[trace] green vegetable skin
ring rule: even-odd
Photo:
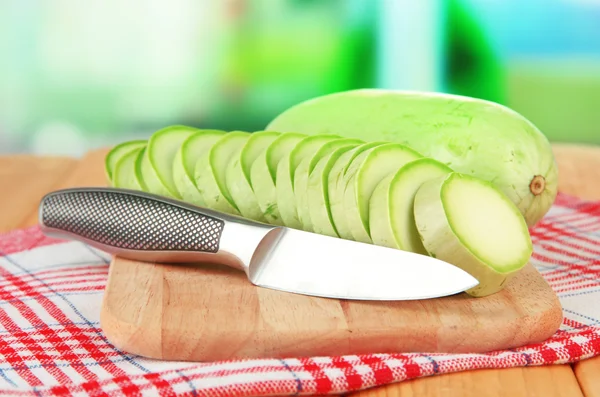
[[[403,143],[427,157],[433,158],[462,173],[475,176],[491,182],[510,198],[524,216],[528,225],[533,226],[547,213],[554,201],[557,193],[557,166],[548,140],[534,125],[516,112],[495,103],[467,97],[437,93],[408,92],[377,89],[360,89],[322,96],[298,104],[286,110],[269,123],[268,129],[283,132],[292,131],[309,135],[320,134],[334,134],[371,141],[379,140]]]
[[[188,137],[182,144],[177,152],[173,162],[173,176],[175,185],[182,199],[187,202],[200,206],[205,206],[206,204],[203,198],[202,193],[195,184],[195,167],[198,159],[206,155],[210,149],[218,140],[224,136],[225,131],[215,130],[199,130]]]
[[[385,143],[369,142],[359,146],[352,150],[341,155],[333,166],[328,179],[328,205],[334,227],[340,238],[351,240],[353,239],[352,231],[346,217],[346,210],[344,205],[346,185],[351,176],[356,172],[363,160],[374,148]]]
[[[308,231],[315,232],[315,226],[313,223],[309,201],[309,179],[310,175],[322,157],[326,157],[338,148],[350,144],[357,144],[362,142],[362,140],[345,138],[340,138],[331,140],[322,145],[312,156],[305,157],[295,171],[294,182],[294,194],[296,201],[296,206],[299,218],[303,226],[304,230]]]
[[[133,140],[129,141],[123,142],[113,147],[105,157],[105,174],[109,182],[112,183],[113,179],[113,174],[116,166],[119,160],[124,156],[132,151],[136,149],[145,147],[148,141],[144,140]]]
[[[136,165],[139,179],[143,181],[142,185],[145,191],[156,194],[178,199],[182,199],[181,198],[173,177],[173,162],[179,149],[182,144],[189,136],[198,131],[197,129],[185,126],[176,125],[167,127],[156,132],[151,136],[149,140],[143,155],[140,160]]]
[[[302,134],[289,133],[281,135],[277,138],[264,150],[260,153],[252,165],[250,172],[253,189],[260,207],[267,222],[276,225],[284,225],[277,203],[277,193],[276,188],[277,170],[279,162],[294,148],[296,144],[306,136]]]
[[[421,241],[415,224],[414,213],[414,198],[417,191],[424,182],[446,175],[452,171],[449,167],[431,158],[421,158],[410,162],[400,168],[397,172],[390,174],[378,183],[370,199],[369,204],[370,235],[374,244],[421,254],[428,255]]]
[[[145,163],[146,156],[147,146],[144,146],[138,154],[135,160],[134,169],[135,178],[142,191],[148,192],[148,187],[145,182],[143,178],[142,171],[142,166],[149,166],[149,164]]]
[[[332,141],[324,145],[315,156],[309,166],[308,179],[306,183],[306,205],[314,232],[320,234],[336,237],[339,236],[333,225],[329,209],[328,188],[328,182],[329,174],[336,161],[341,155],[365,142],[357,139],[345,138]]]
[[[308,169],[308,165],[315,154],[324,144],[341,137],[334,135],[319,135],[306,137],[297,143],[289,153],[283,157],[278,164],[276,181],[277,203],[280,214],[285,225],[291,228],[302,229],[308,231],[312,231],[312,225],[310,221],[310,217],[305,217],[301,221],[299,213],[300,210],[296,204],[297,199],[294,191],[296,170],[300,167],[299,174],[304,169]],[[303,192],[298,192],[299,196]]]
[[[268,222],[260,208],[256,197],[252,187],[250,173],[251,167],[256,158],[280,135],[274,132],[261,131],[252,133],[244,145],[238,149],[229,162],[227,166],[226,175],[226,182],[230,193],[236,206],[244,217],[262,222]]]
[[[480,281],[477,286],[465,292],[477,297],[486,296],[500,291],[509,279],[526,265],[532,254],[533,248],[527,225],[518,208],[492,183],[467,175],[453,172],[447,175],[430,180],[422,184],[415,195],[414,210],[416,226],[427,252],[432,256],[461,268]]]
[[[397,143],[390,143],[378,146],[369,151],[363,161],[358,162],[359,156],[353,161],[352,168],[356,163],[357,169],[349,177],[345,190],[343,203],[349,228],[354,240],[372,244],[369,223],[369,201],[378,183],[389,174],[395,172],[407,163],[422,157],[419,153],[408,147]]]
[[[195,179],[196,185],[202,192],[203,199],[208,207],[219,211],[236,215],[241,215],[239,210],[232,198],[226,183],[226,167],[234,155],[246,142],[250,135],[248,132],[240,131],[233,131],[223,135],[210,149],[207,154],[198,159],[195,169]]]
[[[112,186],[118,188],[141,190],[141,187],[135,175],[135,164],[137,157],[143,152],[145,145],[140,147],[137,147],[121,156],[115,165],[112,174]]]

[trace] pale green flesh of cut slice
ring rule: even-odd
[[[280,215],[277,209],[276,200],[276,192],[275,185],[269,171],[266,159],[266,151],[263,151],[254,162],[251,168],[251,179],[254,193],[260,208],[267,223],[282,226],[283,224]]]
[[[295,174],[295,171],[302,161],[307,157],[312,157],[321,147],[327,143],[337,139],[341,139],[341,137],[337,135],[318,135],[308,136],[298,143],[290,153],[290,170],[289,174],[293,186]]]
[[[400,144],[391,143],[379,146],[368,152],[361,164],[355,164],[360,156],[357,157],[348,172],[352,172],[346,186],[344,207],[346,214],[346,220],[354,240],[368,243],[372,242],[369,231],[369,201],[374,190],[378,183],[389,174],[395,173],[403,166],[409,162],[422,157],[418,152]]]
[[[216,181],[209,162],[209,153],[207,153],[199,158],[195,168],[194,179],[196,186],[201,195],[206,207],[223,212],[237,215],[241,215],[238,209],[232,206],[222,194]]]
[[[399,249],[401,249],[392,227],[392,220],[390,217],[390,208],[391,204],[389,191],[391,182],[396,174],[390,174],[381,180],[375,189],[369,202],[369,216],[370,236],[373,244],[375,245]],[[400,219],[401,222],[406,222],[406,219]]]
[[[340,238],[351,240],[353,237],[347,224],[344,206],[345,176],[345,172],[358,156],[364,156],[364,153],[369,151],[378,146],[384,144],[381,142],[368,142],[350,150],[342,154],[337,160],[331,169],[328,176],[328,210],[334,227]]]
[[[236,152],[227,166],[226,177],[227,185],[232,198],[240,212],[244,217],[262,222],[268,222],[263,213],[259,205],[251,184],[251,177],[250,172],[253,163],[257,158],[279,135],[279,133],[269,132],[256,132],[251,134],[245,145]],[[244,167],[248,170],[248,174],[244,171]]]
[[[146,153],[147,160],[143,164],[142,174],[147,185],[151,192],[179,199],[182,199],[175,184],[173,174],[173,162],[178,151],[183,143],[189,136],[198,131],[197,129],[183,126],[172,126],[158,131],[153,134],[148,141]],[[150,176],[146,180],[146,175]]]
[[[298,229],[303,229],[303,226],[298,216],[296,209],[294,193],[290,176],[291,159],[289,154],[286,154],[279,163],[276,178],[276,182],[275,186],[276,190],[277,207],[283,223],[287,227]]]
[[[483,183],[474,177],[452,174],[453,175],[443,187],[441,195],[448,222],[456,235],[469,250],[481,260],[500,272],[512,271],[522,266],[524,256],[529,254],[531,247],[528,231],[521,215],[510,200],[487,183]]]
[[[146,156],[147,149],[147,145],[139,152],[135,161],[135,173],[136,179],[138,183],[141,187],[142,191],[150,192],[147,184],[144,179],[144,171],[150,176],[154,176],[155,177],[148,161],[147,160],[147,154]]]
[[[277,138],[266,150],[266,161],[268,169],[274,183],[276,182],[276,176],[278,168],[278,165],[282,158],[287,155],[293,150],[297,143],[306,137],[304,134],[286,133]]]
[[[308,189],[309,181],[309,177],[319,160],[335,151],[335,149],[352,144],[365,143],[359,139],[345,138],[340,138],[329,141],[322,145],[314,155],[310,155],[304,158],[296,169],[294,176],[294,194],[296,202],[297,214],[303,229],[307,231],[315,231],[314,225],[312,220],[309,202],[309,193]]]
[[[199,158],[196,164],[194,174],[194,179],[196,186],[201,193],[206,206],[215,210],[236,215],[241,215],[238,208],[227,199],[222,190],[218,180],[221,176],[224,180],[226,175],[218,175],[213,171],[222,163],[224,167],[227,163],[229,157],[244,144],[247,139],[247,133],[241,132],[230,132],[225,134],[212,146],[208,152]],[[211,158],[215,152],[218,157],[218,161],[211,162]],[[222,168],[221,173],[225,172],[226,168]],[[218,162],[220,164],[213,164]]]
[[[147,146],[144,150],[143,155],[136,162],[136,168],[139,164],[139,171],[138,175],[144,182],[140,184],[145,187],[145,190],[151,193],[155,194],[175,198],[179,197],[171,194],[167,188],[160,180],[154,169],[151,164],[149,157],[149,150]]]
[[[146,146],[147,142],[146,140],[133,140],[124,142],[113,147],[105,157],[105,174],[109,182],[112,183],[113,178],[114,170],[118,161],[124,156],[132,151],[136,149],[141,148]]]
[[[113,172],[113,180],[112,185],[117,188],[131,189],[136,190],[142,190],[135,175],[135,162],[139,153],[143,150],[143,147],[138,147],[121,156],[115,165]]]
[[[271,143],[266,150],[262,151],[252,165],[251,170],[251,180],[254,192],[262,212],[268,223],[281,226],[284,225],[277,205],[276,178],[276,173],[278,164],[285,155],[290,152],[298,142],[306,135],[290,133],[282,134]]]
[[[310,175],[318,163],[323,157],[331,155],[336,149],[343,147],[347,147],[348,145],[352,145],[357,146],[366,143],[362,140],[353,138],[342,138],[338,139],[335,139],[329,142],[322,146],[312,158],[309,167],[308,174]]]
[[[281,135],[281,133],[269,131],[260,131],[252,133],[252,134],[243,148],[241,152],[241,165],[242,171],[250,187],[252,187],[251,174],[251,169],[254,162],[262,152],[266,150],[273,141]]]
[[[210,165],[221,194],[229,203],[233,207],[239,210],[236,205],[229,191],[226,181],[227,166],[235,153],[239,153],[239,151],[247,141],[250,136],[249,132],[238,131],[234,131],[228,133],[213,146],[209,152],[209,159]]]
[[[312,156],[326,143],[339,138],[338,136],[322,135],[308,137],[297,143],[293,150],[279,162],[278,166],[276,184],[278,208],[284,223],[287,227],[311,231],[312,229],[310,219],[304,219],[308,224],[303,224],[299,217],[294,190],[294,179],[296,170],[302,163],[305,160],[304,166],[307,171]]]
[[[338,233],[334,226],[329,209],[328,182],[329,175],[331,170],[338,158],[346,152],[358,146],[358,144],[348,144],[339,147],[332,152],[322,157],[316,164],[309,176],[307,191],[308,193],[308,206],[313,227],[313,232],[334,237],[339,237]]]
[[[423,183],[433,179],[441,177],[452,172],[452,169],[442,163],[430,158],[423,158],[416,161],[401,172],[392,180],[389,193],[391,205],[389,214],[393,230],[401,249],[422,254],[427,254],[416,228],[414,216],[414,198],[417,191]]]
[[[501,291],[514,276],[528,263],[533,251],[533,246],[526,222],[516,205],[493,184],[473,176],[452,172],[447,175],[426,181],[418,188],[414,202],[415,223],[424,247],[431,256],[454,265],[466,271],[480,282],[464,292],[475,297],[484,297]]]
[[[196,164],[200,158],[208,153],[208,152],[217,141],[224,136],[225,132],[218,130],[201,130],[187,138],[183,143],[177,153],[173,163],[173,171],[174,181],[178,191],[184,201],[200,206],[205,206],[206,204],[201,193],[196,186],[194,177]]]
[[[388,175],[378,184],[370,198],[369,207],[369,230],[371,238],[374,244],[422,254],[428,255],[420,239],[415,223],[413,208],[416,191],[426,181],[446,175],[453,171],[447,166],[430,158],[422,158],[409,162],[396,172]]]
[[[264,215],[258,204],[256,197],[250,185],[246,179],[242,169],[241,160],[241,156],[242,148],[240,148],[232,157],[227,166],[226,173],[226,181],[229,192],[242,216],[251,219],[262,222],[266,222]]]

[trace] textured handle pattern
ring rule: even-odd
[[[53,193],[44,198],[41,207],[40,219],[44,226],[75,234],[87,239],[109,246],[131,250],[156,251],[198,251],[212,253],[219,251],[219,243],[225,221],[195,211],[145,196],[110,191],[92,190]]]

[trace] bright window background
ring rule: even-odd
[[[532,120],[553,141],[600,143],[600,2],[595,0],[327,0],[203,0],[147,1],[0,0],[0,153],[19,152],[80,155],[89,149],[141,137],[170,124],[185,124],[200,127],[258,131],[280,112],[299,101],[327,93],[362,87],[377,87],[443,91],[489,99],[510,106]]]

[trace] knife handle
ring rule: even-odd
[[[74,188],[52,192],[42,198],[39,208],[39,224],[44,233],[55,237],[75,239],[112,254],[135,260],[170,262],[203,262],[220,263],[246,270],[253,253],[262,239],[273,227],[238,217],[140,191],[114,188]]]

